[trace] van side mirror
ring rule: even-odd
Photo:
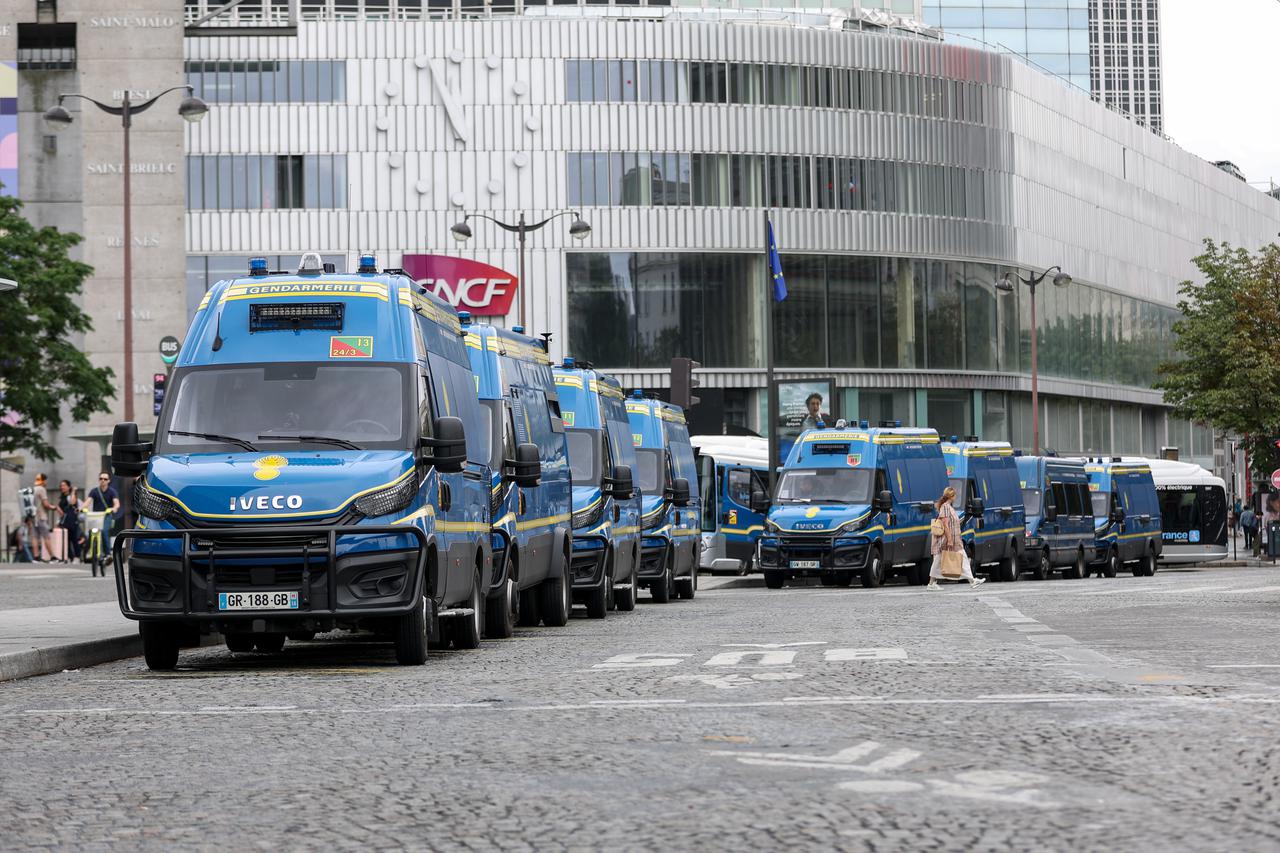
[[[689,481],[685,478],[675,478],[670,489],[667,491],[672,504],[676,507],[687,507],[691,501],[691,494]]]
[[[763,491],[753,491],[750,498],[750,508],[752,512],[760,514],[767,514],[770,508],[770,502],[767,494]]]
[[[888,490],[882,490],[873,500],[872,505],[873,509],[878,512],[889,512],[893,510],[894,504],[892,493]]]
[[[136,477],[145,473],[147,462],[154,448],[153,443],[140,443],[137,424],[132,422],[124,422],[114,425],[111,448],[111,465],[113,473],[119,476]]]
[[[611,477],[604,478],[603,484],[608,493],[617,500],[630,500],[635,496],[635,492],[631,467],[626,465],[618,465],[613,468]]]
[[[521,443],[515,449],[515,458],[507,461],[507,470],[504,474],[505,478],[521,488],[533,488],[539,485],[542,468],[539,447],[531,443]]]
[[[1044,520],[1049,522],[1056,521],[1058,514],[1056,506],[1050,505],[1046,505],[1044,508]]]
[[[451,416],[443,416],[435,419],[433,427],[434,438],[420,438],[419,447],[433,449],[432,459],[434,465],[441,473],[455,473],[462,470],[467,456],[465,429],[461,419]]]
[[[1116,523],[1120,523],[1124,521],[1125,517],[1125,513],[1123,508],[1119,506],[1116,506],[1111,509],[1109,516],[1109,521]]]
[[[979,517],[983,515],[985,511],[985,505],[983,499],[976,497],[971,497],[968,502],[966,514],[972,517]]]

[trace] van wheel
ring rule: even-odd
[[[676,589],[679,598],[686,600],[693,600],[696,594],[698,568],[695,562],[689,576],[676,579]]]
[[[286,638],[284,634],[268,633],[254,635],[254,645],[257,651],[265,653],[279,653],[284,647]]]
[[[224,635],[224,640],[228,650],[234,653],[243,653],[252,652],[254,645],[254,638],[252,634],[248,633],[230,633]]]
[[[1051,575],[1052,567],[1049,552],[1046,550],[1041,553],[1033,572],[1033,576],[1036,580],[1041,581],[1048,580]]]
[[[1102,572],[1105,577],[1110,578],[1116,578],[1120,567],[1120,560],[1116,549],[1112,547],[1109,551],[1104,564]]]
[[[638,561],[633,560],[629,579],[630,589],[614,588],[614,598],[616,607],[619,611],[626,612],[634,611],[638,596],[638,579],[637,575]]]
[[[602,619],[606,617],[609,607],[612,589],[612,580],[614,561],[614,556],[611,551],[606,560],[601,584],[595,589],[591,590],[586,597],[587,616],[592,619]]]
[[[1154,575],[1156,571],[1156,556],[1149,550],[1138,563],[1134,564],[1133,572],[1134,576],[1143,576],[1150,577]]]
[[[664,572],[661,578],[651,581],[649,588],[653,601],[657,603],[669,603],[674,590],[673,575],[674,549],[668,548],[664,562]]]
[[[997,577],[1000,582],[1016,582],[1019,578],[1019,565],[1016,553],[999,560],[997,571]]]
[[[868,561],[868,565],[861,571],[861,578],[862,586],[866,588],[873,588],[878,587],[883,583],[884,572],[881,560],[881,555],[879,549],[872,549]]]
[[[428,650],[428,601],[424,594],[414,611],[400,617],[396,620],[394,636],[395,654],[397,662],[402,665],[420,665],[426,662]]]
[[[509,576],[505,582],[502,589],[497,595],[486,597],[485,606],[484,633],[487,639],[504,639],[513,636],[516,617],[516,582]]]
[[[145,662],[151,671],[172,671],[176,666],[180,648],[180,631],[178,626],[160,622],[140,622],[139,631],[142,640]]]
[[[461,650],[475,649],[479,647],[485,623],[485,597],[483,593],[481,566],[477,564],[473,579],[473,587],[468,605],[473,610],[471,615],[455,619],[451,634],[454,647]]]
[[[1064,573],[1066,577],[1073,579],[1085,579],[1088,575],[1088,570],[1083,551],[1082,549],[1078,551],[1076,560],[1068,571]]]
[[[557,577],[549,578],[541,583],[539,587],[542,622],[549,627],[561,627],[568,623],[572,607],[572,582],[570,561],[566,552],[561,574]]]
[[[782,572],[778,571],[763,571],[765,582],[767,588],[773,590],[782,589],[784,582],[784,576]]]
[[[519,592],[519,601],[517,621],[517,625],[521,627],[535,627],[541,622],[540,595],[541,585]]]
[[[918,586],[922,586],[927,583],[930,569],[932,564],[931,560],[914,562],[907,570],[907,578],[909,585]]]

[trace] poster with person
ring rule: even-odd
[[[834,379],[807,380],[785,380],[777,382],[779,406],[779,411],[773,425],[779,438],[780,462],[784,462],[796,438],[806,430],[834,426],[834,420],[830,412],[834,396]]]

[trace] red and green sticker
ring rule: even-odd
[[[373,336],[332,336],[329,357],[334,358],[373,358]]]

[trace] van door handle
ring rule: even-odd
[[[1150,522],[1151,518],[1150,514],[1143,514],[1139,516],[1139,520],[1144,523]]]

